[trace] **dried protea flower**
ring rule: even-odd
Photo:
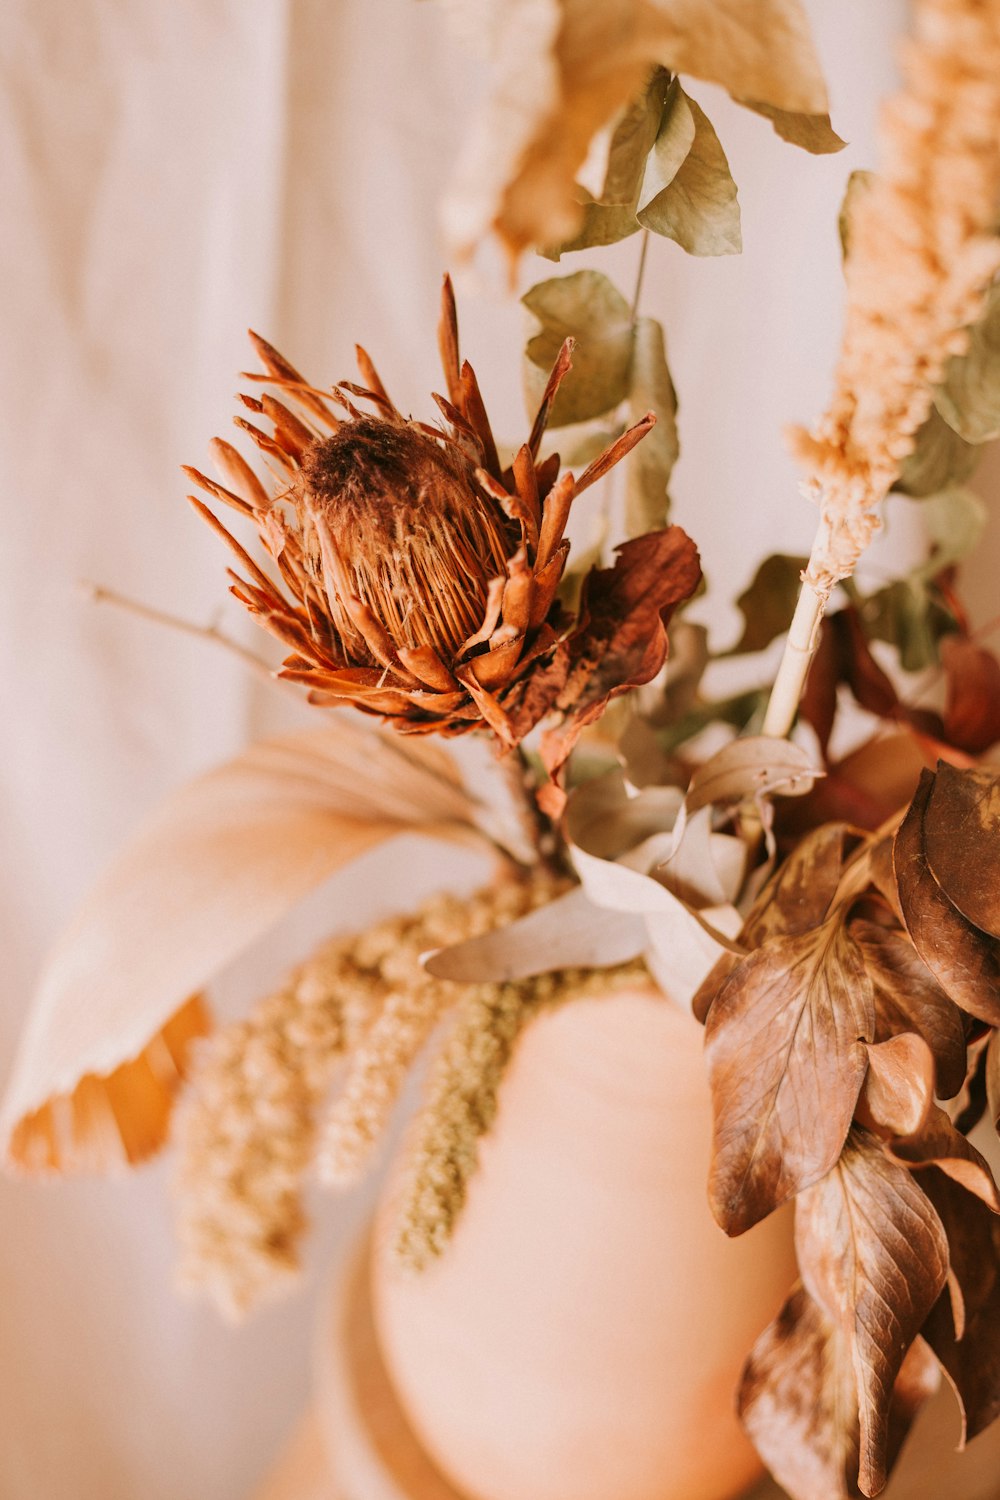
[[[263,452],[278,486],[265,486],[232,446],[216,439],[212,451],[228,488],[188,469],[200,487],[253,521],[278,576],[266,575],[200,500],[193,503],[235,550],[244,572],[233,576],[233,594],[291,650],[280,675],[306,685],[312,703],[348,703],[381,717],[401,732],[458,734],[486,725],[506,749],[517,744],[545,715],[557,714],[558,726],[542,747],[551,770],[559,769],[582,726],[596,718],[612,695],[655,675],[667,654],[664,627],[670,611],[695,589],[700,575],[696,549],[676,526],[624,544],[612,568],[591,570],[577,614],[569,614],[556,597],[570,548],[564,533],[573,500],[621,460],[655,423],[652,412],[624,433],[577,478],[560,472],[558,455],[539,461],[539,449],[552,401],[570,366],[572,341],[567,340],[556,361],[528,440],[508,468],[502,467],[475,375],[460,359],[454,297],[445,278],[440,345],[448,396],[434,396],[444,421],[440,427],[404,418],[390,399],[366,352],[357,350],[363,384],[342,384],[326,395],[312,388],[267,342],[252,336],[267,373],[247,377],[276,387],[298,410],[270,394],[241,400],[272,425],[270,435],[246,419],[236,419]]]

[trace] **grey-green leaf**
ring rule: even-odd
[[[809,560],[805,557],[776,554],[765,559],[758,568],[751,583],[735,601],[744,617],[744,627],[740,640],[725,655],[740,655],[761,651],[788,629],[799,593],[801,573]]]
[[[724,152],[713,127],[697,103],[686,95],[675,80],[671,85],[660,133],[648,161],[637,216],[641,225],[675,241],[690,253],[705,256],[738,253],[742,248],[737,190]],[[693,124],[693,138],[686,154],[674,165]]]
[[[968,443],[981,443],[1000,437],[1000,286],[994,286],[988,296],[984,316],[972,327],[970,347],[965,355],[955,357],[950,361],[944,380],[935,397],[935,402],[943,417]]]
[[[654,319],[640,318],[635,327],[629,403],[630,417],[634,422],[650,409],[656,413],[657,424],[632,454],[626,466],[625,516],[627,536],[632,537],[666,526],[669,510],[668,483],[679,452],[679,442],[676,421],[677,401],[667,362],[663,329]]]
[[[853,214],[861,197],[866,193],[873,183],[875,174],[869,170],[859,169],[851,172],[840,207],[838,219],[838,228],[842,255],[845,261],[850,252],[851,223]]]
[[[634,213],[634,207],[606,204],[592,198],[581,186],[578,190],[578,198],[584,205],[584,216],[582,225],[576,236],[558,246],[541,249],[538,253],[548,260],[558,262],[562,255],[584,249],[599,247],[619,242],[642,229]]]
[[[628,396],[632,358],[632,326],[630,305],[607,277],[596,271],[586,270],[536,284],[521,299],[540,327],[527,342],[523,370],[526,401],[530,411],[538,408],[550,370],[566,337],[576,339],[572,368],[558,391],[550,417],[550,426],[557,427],[594,419],[615,407]]]
[[[963,439],[942,416],[935,406],[917,434],[914,449],[904,462],[893,489],[915,498],[931,496],[950,485],[959,485],[971,475],[979,459],[979,447]]]
[[[812,154],[828,154],[843,150],[847,143],[832,129],[829,114],[808,114],[777,109],[765,103],[743,99],[735,101],[769,120],[778,136]]]

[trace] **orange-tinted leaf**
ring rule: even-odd
[[[951,903],[975,926],[995,937],[1000,935],[1000,771],[986,767],[961,770],[940,761],[929,795],[923,820],[923,839],[928,868]]]
[[[994,1127],[1000,1132],[1000,1033],[994,1032],[991,1036],[987,1045],[985,1065],[985,1075],[988,1107]]]
[[[991,652],[959,634],[948,634],[942,641],[939,648],[947,684],[947,696],[944,717],[944,737],[947,742],[973,755],[982,754],[1000,739],[1000,663]]]
[[[935,1208],[910,1172],[887,1159],[874,1136],[855,1128],[835,1169],[800,1195],[796,1207],[796,1248],[804,1283],[809,1292],[849,1340],[858,1390],[860,1425],[860,1488],[865,1495],[877,1495],[886,1482],[891,1393],[907,1352],[945,1286],[949,1252],[944,1228]]]
[[[903,1032],[867,1047],[869,1065],[857,1111],[857,1122],[881,1135],[911,1136],[920,1131],[927,1121],[933,1103],[935,1071],[933,1054],[923,1038],[912,1032]]]
[[[935,1106],[921,1128],[905,1138],[893,1141],[889,1150],[894,1160],[914,1168],[935,1165],[969,1192],[977,1196],[995,1212],[1000,1214],[1000,1196],[989,1165],[985,1158],[954,1126],[946,1113]]]
[[[866,968],[874,986],[876,1013],[876,1041],[881,1043],[902,1032],[917,1031],[933,1053],[936,1072],[936,1094],[947,1099],[958,1093],[965,1078],[966,1064],[965,1030],[961,1012],[944,991],[919,956],[906,934],[860,919],[851,922],[850,930],[862,953]]]
[[[924,772],[912,803],[897,834],[893,854],[897,887],[905,922],[918,953],[951,998],[966,1012],[995,1026],[1000,1020],[1000,966],[991,940],[966,920],[938,883],[929,866],[924,846],[924,817],[934,785],[933,773]],[[973,860],[969,868],[978,874]],[[965,896],[967,882],[960,886]]]
[[[714,1106],[714,1149],[709,1188],[713,1213],[727,1233],[739,1234],[834,1167],[847,1133],[868,1065],[863,1041],[874,1040],[874,995],[859,951],[836,915],[817,929],[799,935],[771,940],[737,966],[711,1005],[706,1025],[706,1055]]]
[[[963,1336],[965,1325],[987,1302],[1000,1275],[1000,1261],[994,1249],[995,1216],[980,1198],[969,1193],[953,1178],[933,1167],[921,1174],[920,1183],[932,1201],[944,1225],[949,1247],[948,1285],[952,1311],[952,1326],[958,1338]]]

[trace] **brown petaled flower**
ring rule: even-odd
[[[228,488],[191,469],[185,471],[206,491],[252,520],[278,576],[266,575],[200,500],[192,503],[235,550],[245,576],[232,575],[234,596],[291,650],[280,675],[304,684],[317,704],[351,703],[403,732],[457,734],[486,725],[508,749],[551,712],[561,719],[542,750],[553,772],[563,763],[580,729],[598,715],[612,694],[653,677],[666,656],[666,617],[697,585],[701,573],[694,544],[676,526],[623,544],[613,568],[591,570],[577,614],[569,614],[556,597],[570,548],[564,533],[573,499],[613,467],[654,425],[652,412],[624,433],[579,476],[560,474],[558,454],[539,461],[539,448],[553,399],[570,366],[572,340],[566,340],[552,371],[529,437],[508,468],[502,467],[475,374],[460,358],[454,296],[445,277],[439,344],[449,396],[434,396],[445,422],[438,428],[400,415],[364,350],[357,350],[363,384],[342,383],[327,396],[313,388],[265,341],[252,334],[267,374],[246,377],[278,388],[298,409],[271,395],[241,397],[246,408],[270,421],[272,433],[238,417],[279,481],[272,493],[231,445],[216,438],[211,449]]]

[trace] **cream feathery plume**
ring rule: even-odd
[[[850,575],[880,523],[877,513],[931,408],[934,386],[941,381],[950,357],[964,353],[1000,260],[1000,7],[995,0],[915,0],[914,33],[902,50],[903,89],[883,107],[880,134],[882,166],[867,190],[858,195],[850,216],[845,329],[831,404],[811,434],[794,428],[789,441],[806,474],[805,488],[820,502],[821,519],[763,732],[783,736],[792,722],[825,605],[836,582]]]
[[[383,1133],[412,1064],[442,1013],[466,992],[452,983],[433,979],[421,966],[421,955],[429,949],[450,946],[513,921],[557,895],[561,887],[552,876],[540,871],[531,881],[507,880],[481,890],[463,901],[446,895],[427,905],[381,962],[380,972],[391,990],[370,1030],[352,1054],[345,1083],[329,1114],[317,1155],[319,1177],[327,1184],[340,1187],[350,1186],[362,1176]]]
[[[466,987],[449,1036],[431,1074],[425,1103],[408,1146],[400,1189],[394,1248],[399,1264],[416,1273],[446,1249],[466,1199],[469,1182],[478,1164],[479,1140],[491,1127],[496,1116],[500,1086],[520,1034],[541,1009],[597,994],[607,995],[649,976],[640,962],[609,970],[569,970],[504,984],[486,984]]]

